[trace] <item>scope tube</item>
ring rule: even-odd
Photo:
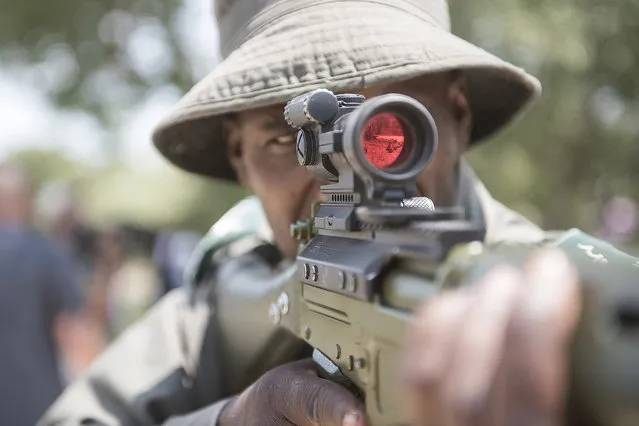
[[[407,96],[396,94],[389,94],[370,99],[362,104],[347,117],[347,121],[343,128],[343,152],[354,171],[364,180],[379,179],[392,182],[399,182],[414,179],[428,165],[436,151],[438,140],[435,123],[430,113],[422,104]],[[402,163],[395,167],[381,168],[372,163],[367,156],[362,143],[362,136],[366,126],[374,117],[381,114],[391,114],[401,122],[404,134],[404,149],[407,143],[412,144],[408,151],[400,153],[400,157],[391,166],[395,165],[398,160]]]

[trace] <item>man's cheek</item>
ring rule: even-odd
[[[302,176],[306,172],[304,168],[295,161],[288,159],[280,158],[270,159],[268,157],[259,159],[254,162],[254,169],[259,176],[268,184],[273,185],[277,185],[291,183]]]
[[[279,227],[287,227],[295,220],[299,205],[303,198],[302,180],[296,179],[282,179],[278,176],[268,175],[263,178],[258,184],[259,190],[258,196],[261,200],[269,214],[269,219],[277,223]]]

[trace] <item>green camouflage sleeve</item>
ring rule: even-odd
[[[220,381],[215,367],[214,338],[209,322],[210,311],[204,299],[189,304],[185,291],[178,289],[167,295],[140,320],[120,336],[105,352],[92,367],[88,374],[71,385],[47,412],[38,425],[159,425],[174,416],[189,413],[207,405],[221,396]],[[200,356],[209,356],[206,363],[199,363]]]

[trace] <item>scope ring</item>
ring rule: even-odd
[[[432,159],[437,148],[438,138],[435,122],[430,113],[421,103],[407,96],[398,94],[389,94],[373,98],[364,102],[348,116],[343,135],[343,152],[354,171],[364,180],[379,179],[394,182],[406,181],[416,178]],[[405,166],[393,171],[385,171],[372,165],[364,153],[361,141],[361,134],[367,122],[374,116],[383,113],[391,113],[400,118],[404,125],[408,124],[414,138],[414,144],[412,158]]]

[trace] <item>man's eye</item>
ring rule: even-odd
[[[286,155],[295,153],[295,148],[296,139],[294,135],[288,135],[284,136],[281,136],[267,140],[266,147],[268,151],[277,155]]]
[[[287,135],[283,136],[278,136],[280,137],[270,139],[270,140],[266,143],[270,145],[274,145],[289,146],[295,144],[295,136],[291,135]]]

